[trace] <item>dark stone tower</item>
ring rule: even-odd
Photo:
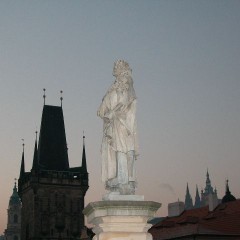
[[[22,212],[21,239],[25,240],[62,239],[79,239],[81,231],[84,226],[84,216],[82,213],[84,206],[84,199],[88,186],[88,176],[85,151],[85,146],[83,143],[82,162],[82,167],[69,168],[68,154],[65,131],[64,121],[62,107],[54,106],[44,105],[42,115],[41,127],[38,146],[36,137],[32,168],[30,172],[25,172],[24,159],[24,154],[23,152],[19,181],[18,179],[19,192],[22,202]]]

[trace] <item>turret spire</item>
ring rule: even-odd
[[[229,180],[227,178],[226,183],[226,191],[225,195],[222,200],[222,203],[230,202],[231,201],[235,201],[236,199],[231,193],[229,187],[229,183],[228,185]]]
[[[195,202],[194,207],[197,208],[201,207],[201,201],[198,189],[198,187],[196,184],[196,191]]]
[[[193,204],[191,196],[189,191],[188,182],[187,184],[186,192],[185,199],[185,209],[192,209],[193,208]]]
[[[16,182],[17,179],[15,177],[14,182],[13,192],[12,194],[9,201],[9,208],[10,208],[15,205],[15,206],[17,205],[21,205],[21,203],[18,193],[17,189]]]
[[[23,176],[25,172],[25,168],[24,153],[24,148],[25,144],[24,143],[24,139],[22,139],[23,144],[22,145],[23,149],[22,154],[21,166],[20,171],[20,178],[23,177]]]
[[[86,172],[87,172],[86,156],[85,149],[85,139],[84,130],[83,132],[83,144],[82,159],[82,170]]]
[[[38,133],[36,130],[35,134],[36,134],[35,144],[34,151],[33,161],[32,170],[34,170],[38,169],[38,156],[37,141],[37,137]]]

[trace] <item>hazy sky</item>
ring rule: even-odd
[[[82,131],[86,133],[86,150],[90,184],[86,197],[86,203],[100,200],[104,191],[103,185],[100,181],[102,121],[96,116],[96,112],[107,89],[114,80],[112,73],[113,63],[118,59],[126,59],[133,70],[134,85],[138,99],[137,117],[140,147],[140,156],[137,162],[138,188],[137,194],[145,195],[145,199],[163,203],[158,215],[163,216],[167,215],[167,203],[185,199],[186,182],[194,200],[195,196],[195,187],[197,183],[200,191],[205,185],[205,175],[208,167],[213,187],[217,187],[219,198],[223,197],[225,190],[225,179],[229,178],[230,190],[236,197],[240,196],[240,28],[240,1],[216,0],[177,0],[173,1],[109,0],[96,1],[28,0],[0,0],[0,7],[0,137],[0,234],[6,228],[8,200],[11,195],[15,177],[18,179],[22,149],[21,138],[25,138],[25,162],[27,171],[31,169],[36,128],[40,128],[43,99],[42,89],[47,88],[46,104],[60,106],[59,91],[63,90],[63,105],[70,163],[71,167],[81,165],[82,143]]]

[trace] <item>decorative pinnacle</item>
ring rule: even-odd
[[[83,130],[83,144],[85,147],[85,135]]]
[[[23,152],[24,152],[24,148],[25,144],[24,143],[24,139],[21,139],[23,143],[22,144],[23,148]]]
[[[43,96],[44,100],[44,106],[45,104],[46,94],[46,90],[47,89],[43,88],[44,94]]]
[[[62,97],[63,91],[61,90],[60,92],[61,96],[60,97],[61,103],[61,107],[62,107],[63,95]]]
[[[36,130],[35,132],[36,136],[36,140],[37,142],[37,137],[38,131]]]

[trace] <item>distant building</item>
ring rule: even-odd
[[[190,193],[188,183],[187,184],[186,192],[185,197],[185,208],[186,210],[190,209],[197,208],[204,206],[208,206],[210,204],[208,203],[213,203],[216,205],[222,201],[218,199],[216,187],[213,191],[213,187],[211,186],[211,182],[208,171],[207,169],[206,180],[206,185],[204,189],[204,190],[201,191],[201,197],[200,197],[198,189],[198,186],[196,186],[196,192],[194,206],[193,203],[192,198]]]
[[[16,182],[15,182],[12,195],[11,196],[9,202],[7,213],[8,214],[7,227],[4,233],[4,237],[6,237],[1,239],[9,240],[20,240],[21,230],[21,211],[22,205],[17,191]]]
[[[24,147],[23,149],[21,166],[19,180],[18,179],[19,192],[22,202],[22,212],[21,239],[25,240],[62,239],[80,239],[80,235],[84,228],[84,216],[82,213],[84,206],[84,199],[88,186],[88,176],[85,151],[85,145],[83,142],[82,163],[80,167],[69,168],[68,149],[66,139],[63,112],[62,107],[44,105],[42,115],[40,134],[38,144],[36,137],[34,154],[32,164],[32,168],[30,172],[25,171]]]
[[[236,200],[219,204],[213,211],[209,210],[208,206],[206,206],[189,210],[185,210],[183,213],[178,216],[165,218],[163,221],[153,226],[149,231],[153,235],[153,240],[180,239],[196,240],[211,239],[217,239],[226,240],[233,239],[235,240],[240,239],[240,200]]]
[[[206,185],[203,192],[203,189],[201,192],[201,206],[205,206],[209,205],[209,199],[210,195],[213,200],[214,201],[218,203],[219,201],[219,204],[221,200],[218,200],[217,192],[216,187],[214,191],[212,185],[211,187],[211,182],[210,180],[208,171],[207,170],[206,179]]]

